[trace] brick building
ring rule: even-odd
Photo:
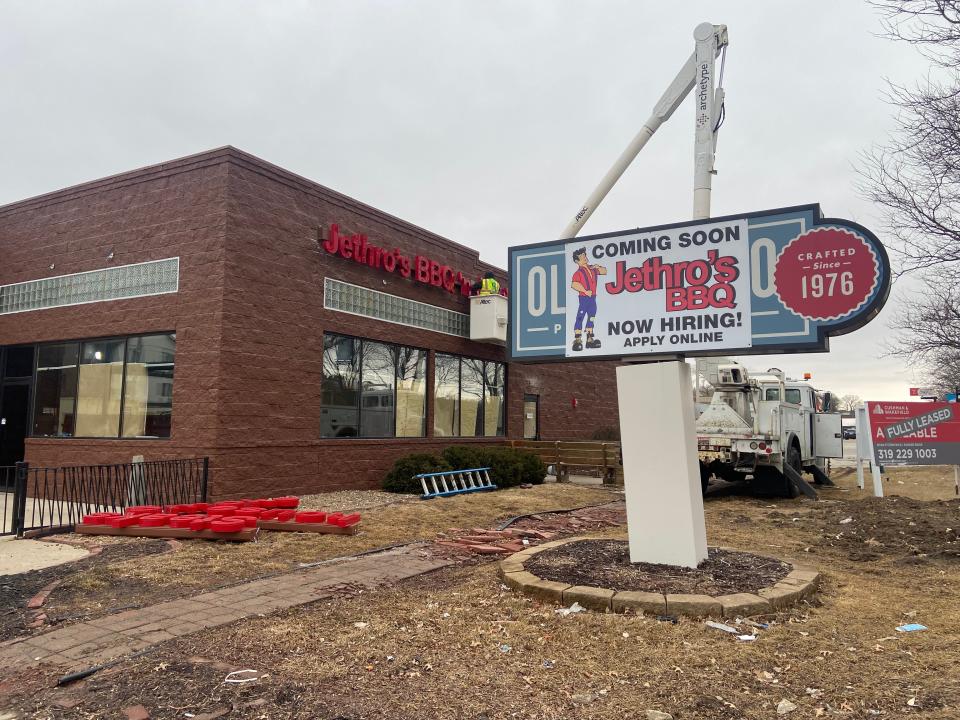
[[[468,302],[461,288],[490,270],[504,281],[504,272],[480,262],[478,253],[233,148],[227,147],[99,180],[0,207],[0,466],[22,459],[39,466],[128,462],[131,458],[210,457],[212,495],[222,497],[377,486],[394,459],[406,453],[439,450],[449,443],[502,443],[505,438],[582,438],[617,424],[614,363],[507,365],[502,345],[469,341]]]

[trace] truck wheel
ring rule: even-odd
[[[802,474],[802,464],[799,450],[792,444],[787,451],[786,462],[798,474]],[[785,486],[787,497],[791,498],[795,498],[799,496],[799,490],[793,481],[788,476],[784,475]]]
[[[709,482],[709,479],[712,474],[711,472],[703,462],[699,462],[699,466],[702,490],[702,495],[706,495]]]

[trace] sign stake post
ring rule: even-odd
[[[707,557],[706,535],[696,438],[690,367],[685,361],[627,365],[617,368],[617,385],[622,447],[625,497],[631,562],[645,562],[694,567]]]

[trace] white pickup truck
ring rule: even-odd
[[[811,474],[815,484],[832,484],[826,473],[827,459],[842,457],[841,414],[831,412],[832,395],[818,392],[808,381],[785,380],[783,372],[775,368],[752,376],[738,363],[716,366],[715,374],[708,379],[714,390],[712,401],[696,421],[696,427],[702,486],[704,493],[712,476],[729,481],[748,481],[758,494],[776,493],[796,497],[800,492],[816,499],[816,491],[803,477],[804,472]]]

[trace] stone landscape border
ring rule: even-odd
[[[540,599],[569,605],[575,602],[590,610],[619,612],[636,611],[659,615],[714,616],[729,618],[764,614],[787,608],[812,595],[819,586],[820,573],[814,569],[783,560],[793,568],[783,579],[771,586],[762,588],[755,593],[740,593],[715,596],[703,594],[676,594],[634,591],[617,591],[606,588],[569,584],[541,579],[525,569],[525,562],[539,553],[565,544],[586,540],[611,540],[610,537],[580,536],[545,543],[516,553],[500,562],[499,573],[508,586]]]

